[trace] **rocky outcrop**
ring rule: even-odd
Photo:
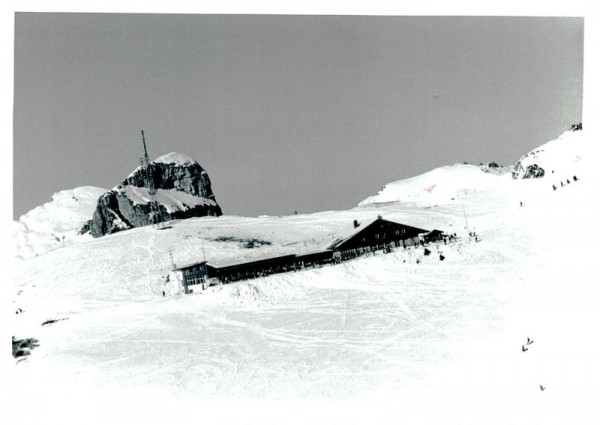
[[[518,179],[541,178],[545,176],[545,171],[537,162],[538,157],[542,150],[538,149],[527,154],[522,157],[514,166],[512,173],[512,179]]]
[[[491,174],[500,176],[510,172],[512,171],[512,166],[508,167],[499,164],[495,162],[491,162],[487,163],[480,163],[479,167],[483,172]]]
[[[98,198],[106,192],[105,188],[85,186],[72,189],[64,190],[54,194],[51,201],[34,208],[12,223],[12,251],[14,260],[25,260],[30,259],[69,243],[73,238],[77,238],[78,233],[82,227],[91,217],[96,207]]]
[[[197,162],[185,155],[170,153],[159,158],[145,167],[139,167],[117,186],[100,196],[92,218],[82,228],[80,233],[90,232],[92,236],[97,237],[116,232],[155,223],[160,219],[164,221],[194,217],[209,216],[218,216],[222,214],[221,209],[217,203],[211,188],[211,183],[207,173]],[[156,192],[153,196],[149,187],[150,179]]]
[[[522,178],[520,179],[539,178],[544,177],[546,171],[537,164],[534,164],[523,167],[518,168],[520,169],[515,169],[512,176],[514,180],[515,179]]]

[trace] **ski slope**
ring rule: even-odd
[[[29,356],[15,360],[8,376],[12,389],[9,411],[31,423],[167,423],[350,424],[354,423],[499,424],[596,424],[600,419],[597,409],[600,349],[595,337],[595,323],[600,323],[600,290],[597,284],[594,225],[600,214],[597,190],[599,179],[590,153],[592,141],[578,131],[537,149],[536,162],[552,161],[554,173],[541,179],[514,180],[508,175],[491,175],[471,166],[445,167],[406,181],[388,185],[385,196],[375,196],[354,209],[284,217],[205,217],[172,222],[170,229],[139,228],[96,239],[78,239],[36,257],[16,262],[12,306],[24,312],[13,315],[10,325],[16,337],[40,340]],[[171,266],[170,249],[178,265],[204,259],[219,265],[277,254],[309,251],[352,229],[352,220],[367,221],[378,216],[427,229],[440,229],[460,236],[455,244],[430,246],[432,254],[426,257],[422,248],[381,253],[340,264],[214,287],[185,296],[175,287],[165,287],[163,281]],[[576,173],[580,179],[554,191],[551,185]],[[444,189],[436,199],[420,193],[422,186]],[[245,248],[243,240],[262,240],[257,248]],[[535,341],[524,353],[521,348],[529,336]],[[66,319],[42,326],[48,319]],[[468,236],[476,230],[479,243]]]

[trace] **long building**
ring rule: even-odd
[[[215,266],[204,261],[191,264],[177,268],[172,271],[173,277],[179,281],[187,294],[190,286],[199,285],[204,289],[211,284],[224,283],[255,278],[272,274],[286,272],[349,260],[373,251],[382,250],[390,251],[394,247],[407,247],[436,241],[445,237],[444,233],[438,230],[431,231],[386,220],[379,216],[378,218],[364,225],[355,222],[355,228],[350,232],[337,238],[324,249],[302,254],[293,254],[277,256],[223,266]]]

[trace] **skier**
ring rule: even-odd
[[[576,175],[574,175],[573,178],[574,181],[577,181],[578,179]]]
[[[528,351],[528,347],[527,349],[523,344],[522,347],[522,352],[524,352]]]
[[[524,206],[523,205],[523,203],[521,200],[520,202],[520,207]]]
[[[531,340],[528,336],[527,341],[527,345],[532,345],[530,344],[534,343],[534,340]]]
[[[557,189],[557,187],[553,184],[552,186],[554,191],[558,190]]]

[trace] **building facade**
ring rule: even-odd
[[[374,252],[382,250],[387,253],[394,248],[416,246],[441,240],[445,237],[444,233],[438,230],[431,231],[386,220],[380,217],[362,226],[355,221],[353,231],[336,239],[324,249],[303,254],[294,254],[278,256],[224,266],[214,266],[204,261],[177,268],[173,272],[179,274],[185,293],[189,291],[189,286],[200,285],[204,289],[210,284],[231,282],[313,267],[319,267],[325,264],[334,264]]]

